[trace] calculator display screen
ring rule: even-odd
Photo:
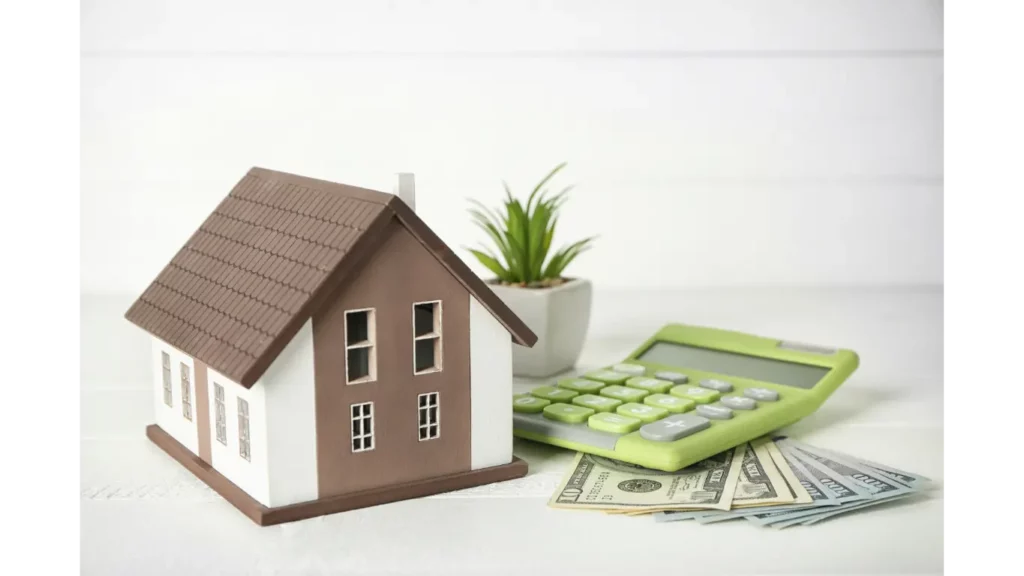
[[[684,369],[691,369],[785,385],[809,390],[828,373],[830,368],[815,366],[704,348],[695,347],[682,344],[658,341],[636,358],[639,360]]]

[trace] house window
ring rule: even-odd
[[[215,399],[215,415],[216,439],[223,445],[227,446],[226,429],[226,410],[224,388],[220,384],[214,383]]]
[[[173,406],[172,393],[172,387],[170,357],[167,352],[161,352],[162,360],[162,370],[163,400],[167,406]]]
[[[363,403],[351,405],[352,441],[352,452],[360,452],[374,449],[373,402]]]
[[[250,441],[249,430],[249,409],[247,401],[238,397],[238,417],[239,439],[239,455],[247,461],[251,461]]]
[[[180,362],[181,393],[182,399],[182,414],[185,419],[192,421],[192,409],[190,379],[190,370],[187,364]]]
[[[418,421],[419,439],[420,441],[439,438],[439,392],[432,392],[418,395]]]
[[[442,367],[442,310],[441,301],[414,303],[413,312],[414,344],[414,374],[421,374],[440,371]]]
[[[345,312],[345,339],[346,349],[347,383],[352,384],[374,381],[376,377],[375,330],[375,314],[373,309],[349,311]]]

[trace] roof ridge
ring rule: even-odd
[[[321,179],[261,167],[253,166],[247,174],[264,178],[271,177],[284,182],[301,186],[314,186],[323,188],[342,189],[338,191],[356,199],[383,205],[387,204],[392,194],[382,191]],[[358,196],[352,194],[356,192]]]

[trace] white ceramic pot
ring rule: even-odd
[[[572,369],[579,358],[589,326],[592,298],[592,284],[586,279],[572,279],[565,283],[551,288],[538,289],[514,287],[491,284],[491,288],[527,325],[539,338],[532,348],[513,346],[513,372],[515,376],[544,378]]]

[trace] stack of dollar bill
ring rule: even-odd
[[[738,519],[744,519],[757,525],[784,528],[797,525],[809,525],[853,511],[925,493],[933,486],[932,481],[922,476],[829,450],[808,445],[783,436],[761,438],[712,457],[677,472],[662,472],[580,452],[548,504],[556,508],[600,510],[613,514],[642,515],[653,514],[657,522],[692,520],[702,524]]]

